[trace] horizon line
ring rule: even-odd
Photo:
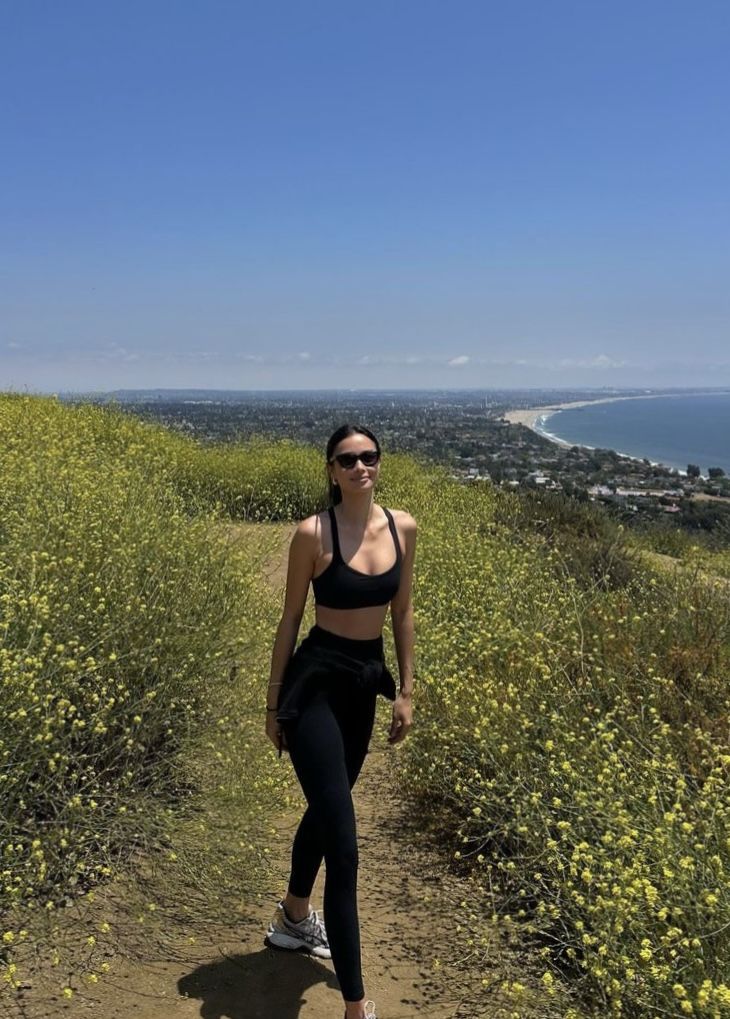
[[[631,390],[648,394],[675,392],[695,393],[708,392],[717,393],[730,391],[729,386],[672,386],[648,387],[640,385],[610,386],[584,386],[567,384],[562,386],[455,386],[377,387],[344,387],[340,386],[303,388],[269,387],[243,389],[239,388],[180,386],[171,387],[157,386],[130,386],[112,389],[44,389],[0,390],[3,395],[36,395],[81,396],[110,395],[128,393],[347,393],[398,393],[433,392],[458,393],[545,392],[582,392],[619,393]]]

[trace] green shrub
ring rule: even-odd
[[[91,407],[66,408],[47,398],[7,397],[0,400],[0,518],[2,525],[0,568],[2,713],[0,717],[0,857],[3,863],[0,909],[6,920],[16,908],[50,908],[109,874],[114,857],[164,827],[165,810],[186,791],[181,755],[214,720],[217,686],[225,687],[232,663],[245,651],[245,629],[240,625],[256,599],[252,566],[222,539],[211,514],[191,519],[174,487],[165,443],[130,419]]]
[[[611,545],[616,534],[579,510],[574,517],[557,501],[535,505],[507,505],[492,496],[493,520],[488,520],[488,498],[445,484],[436,503],[413,491],[410,501],[421,528],[416,593],[417,664],[416,726],[404,749],[404,779],[415,810],[435,812],[454,836],[456,862],[482,874],[483,916],[532,935],[545,954],[546,979],[565,974],[597,1015],[730,1014],[730,926],[730,795],[727,738],[730,617],[725,592],[690,574],[667,576],[635,568],[617,584],[588,583],[583,561],[574,552],[581,539]]]

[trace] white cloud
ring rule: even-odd
[[[183,358],[187,360],[198,361],[208,361],[220,358],[220,353],[208,350],[192,350],[190,351],[184,351],[177,354],[173,354],[173,359],[177,357]]]
[[[87,357],[90,359],[98,358],[102,360],[119,360],[127,362],[136,361],[140,358],[139,353],[133,352],[115,342],[112,342],[99,349],[82,352],[82,357]]]
[[[628,366],[627,360],[620,360],[612,358],[603,353],[592,358],[574,359],[576,358],[563,358],[558,361],[556,366],[560,368],[569,367],[595,368],[599,369],[616,368]]]
[[[353,359],[339,356],[325,359],[322,362],[339,366],[354,364],[360,366],[376,366],[383,365],[392,366],[405,365],[410,366],[424,363],[429,359],[423,355],[411,354],[364,354]]]
[[[460,355],[448,361],[448,366],[453,367],[459,367],[467,364],[470,360],[469,356],[464,355]]]
[[[235,352],[234,357],[238,359],[250,362],[261,363],[265,360],[261,355],[244,352]]]

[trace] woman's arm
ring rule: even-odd
[[[400,678],[400,697],[410,699],[413,685],[413,658],[414,636],[412,593],[412,584],[416,542],[417,527],[415,519],[409,513],[401,512],[398,516],[399,530],[405,535],[406,547],[402,562],[401,577],[398,591],[390,604],[392,625]]]
[[[267,707],[276,707],[278,692],[286,666],[293,653],[303,614],[318,547],[318,540],[316,531],[317,515],[312,515],[299,523],[292,538],[289,549],[287,577],[283,613],[277,628],[273,649],[269,685],[267,693]]]

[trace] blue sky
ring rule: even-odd
[[[730,5],[712,0],[441,2],[414,0],[262,3],[176,0],[113,3],[5,0],[0,17],[0,388],[55,390],[174,386],[241,388],[688,385],[730,385],[730,65]]]

